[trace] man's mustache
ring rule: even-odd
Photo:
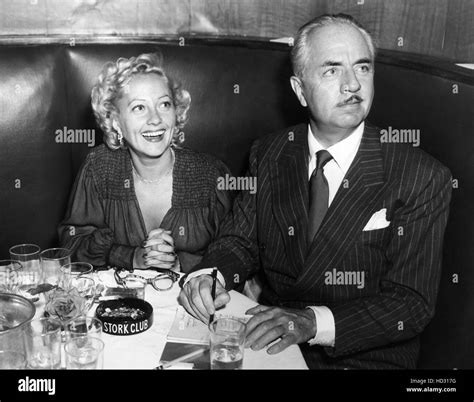
[[[337,106],[344,106],[355,101],[359,102],[359,103],[363,101],[363,100],[364,99],[357,95],[353,95],[351,96],[345,100],[337,104]]]

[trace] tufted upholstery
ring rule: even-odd
[[[62,217],[75,175],[89,148],[86,144],[55,143],[56,129],[96,129],[96,145],[102,142],[100,130],[95,125],[90,106],[90,90],[104,62],[160,49],[163,54],[167,71],[181,81],[192,97],[190,121],[184,130],[187,146],[213,154],[224,161],[235,174],[244,174],[250,143],[259,136],[302,121],[305,116],[289,86],[288,47],[283,45],[263,45],[225,41],[190,41],[182,47],[170,43],[138,42],[119,44],[86,44],[71,46],[56,44],[33,46],[0,46],[0,258],[7,258],[9,246],[23,242],[33,242],[45,249],[57,243],[56,227]],[[448,166],[459,183],[459,188],[454,190],[445,242],[443,271],[436,316],[423,335],[420,368],[474,368],[474,349],[468,346],[474,331],[474,249],[471,242],[474,237],[474,109],[474,76],[436,60],[385,52],[380,53],[376,68],[376,94],[370,120],[380,127],[421,129],[421,147]],[[458,85],[458,93],[453,95],[453,84]],[[453,274],[458,274],[458,282],[453,281]]]

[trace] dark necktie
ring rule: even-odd
[[[321,150],[316,153],[317,160],[317,164],[310,178],[309,193],[310,206],[309,210],[308,229],[308,242],[310,245],[320,226],[328,207],[329,195],[329,191],[328,184],[323,172],[323,169],[326,163],[330,161],[332,158],[331,154],[325,150]]]

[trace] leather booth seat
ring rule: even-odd
[[[119,44],[77,44],[16,45],[0,47],[0,224],[0,258],[8,258],[8,250],[11,245],[27,242],[39,244],[43,249],[57,245],[57,225],[63,216],[70,190],[77,172],[89,149],[88,144],[56,143],[57,130],[80,129],[95,130],[95,145],[102,143],[102,133],[95,123],[90,106],[90,92],[102,65],[107,61],[159,50],[163,53],[167,73],[181,81],[192,97],[189,123],[184,129],[186,145],[197,150],[210,153],[223,160],[236,175],[244,174],[251,142],[258,137],[304,120],[305,115],[289,85],[290,68],[287,45],[230,41],[189,39],[183,47],[176,42],[136,41]],[[376,94],[370,120],[381,128],[420,129],[421,147],[449,167],[459,186],[453,190],[450,216],[445,238],[443,270],[435,317],[423,334],[419,368],[474,368],[474,348],[469,346],[474,333],[474,250],[472,243],[474,236],[474,75],[443,61],[385,51],[381,51],[376,62]]]

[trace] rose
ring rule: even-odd
[[[62,321],[66,321],[79,315],[84,311],[85,305],[85,300],[79,293],[77,289],[73,288],[67,289],[57,288],[52,290],[48,296],[48,301],[45,307],[46,312],[51,315],[57,317]]]

